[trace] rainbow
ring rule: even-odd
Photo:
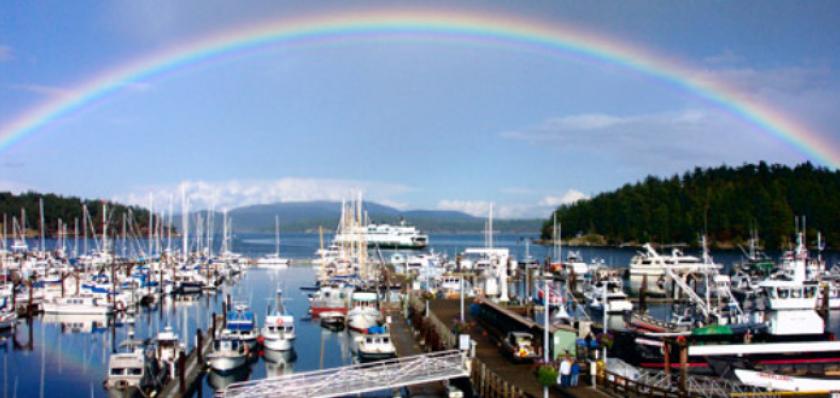
[[[518,19],[469,11],[388,9],[332,13],[271,21],[225,32],[184,43],[104,72],[72,88],[68,94],[48,100],[15,118],[0,129],[0,152],[59,118],[80,109],[94,101],[115,93],[132,84],[166,72],[223,55],[279,43],[309,40],[324,40],[407,33],[433,37],[496,41],[517,46],[526,46],[581,56],[600,62],[622,66],[668,83],[707,100],[790,145],[809,158],[833,168],[840,168],[840,153],[830,141],[779,111],[720,81],[713,80],[680,63],[635,46],[580,29],[528,19]]]

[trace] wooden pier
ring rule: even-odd
[[[477,343],[475,356],[472,362],[470,379],[477,396],[493,398],[543,397],[543,388],[539,383],[535,375],[536,365],[525,363],[513,363],[500,352],[497,344],[485,330],[481,328],[467,311],[466,322],[475,325],[466,332]],[[426,317],[420,300],[413,298],[411,304],[414,314],[412,323],[421,329],[421,336],[430,349],[448,349],[455,348],[457,344],[457,336],[451,331],[460,314],[459,300],[431,300],[429,307],[430,313]],[[561,389],[553,387],[549,391],[551,397],[607,397],[603,392],[581,385],[580,387]]]
[[[196,345],[190,353],[186,355],[183,354],[179,357],[177,365],[177,377],[170,379],[155,397],[161,397],[165,398],[176,397],[186,397],[193,391],[201,380],[206,368],[205,356],[210,350],[216,335],[216,331],[224,327],[224,315],[220,316],[213,315],[210,330],[205,335],[199,328],[196,332]]]
[[[393,307],[388,309],[385,313],[391,320],[389,327],[391,331],[391,339],[395,346],[398,357],[408,357],[425,353],[417,341],[413,331],[399,308]],[[437,382],[407,387],[410,396],[446,396],[446,389],[441,382]]]

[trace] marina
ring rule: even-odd
[[[645,294],[646,277],[636,289],[624,291],[623,273],[632,281],[632,268],[640,256],[659,258],[654,249],[573,248],[567,261],[554,261],[561,247],[528,245],[529,238],[515,235],[437,235],[430,251],[375,250],[362,243],[334,242],[328,251],[322,234],[286,234],[284,249],[290,263],[283,267],[266,267],[257,260],[279,252],[276,236],[244,235],[233,239],[224,231],[211,251],[228,260],[203,260],[195,265],[117,282],[104,272],[97,277],[68,280],[15,294],[18,311],[4,335],[5,393],[9,396],[48,396],[59,391],[77,391],[69,396],[127,396],[154,392],[158,396],[212,396],[231,388],[231,396],[257,390],[269,395],[279,390],[261,379],[295,380],[293,375],[370,364],[405,357],[423,361],[427,352],[461,349],[462,366],[451,379],[409,379],[379,388],[347,389],[347,393],[389,397],[396,391],[437,395],[455,392],[485,396],[540,396],[541,388],[533,372],[542,355],[544,298],[549,291],[554,357],[561,357],[561,349],[583,359],[578,343],[589,333],[596,335],[607,321],[613,338],[634,353],[610,352],[637,367],[662,371],[662,357],[644,349],[684,336],[689,327],[674,314],[699,300],[698,315],[721,317],[708,302],[722,293],[710,291],[704,300],[683,279],[669,285],[683,293],[665,290]],[[790,371],[777,359],[806,351],[806,358],[829,358],[840,350],[832,341],[816,342],[793,338],[758,344],[713,344],[687,347],[688,369],[699,377],[716,368],[715,358],[735,355],[745,361],[758,355],[764,363],[776,363],[763,371]],[[791,282],[755,282],[772,290],[769,310],[784,286],[805,286],[784,296],[808,299],[803,308],[819,309],[817,285],[796,285]],[[126,274],[128,269],[152,270],[146,263],[113,259],[101,267],[115,275]],[[728,273],[742,260],[742,252],[717,252],[720,264],[706,269]],[[834,333],[840,331],[840,320],[828,310],[814,327]],[[696,257],[685,255],[656,261],[711,264],[709,252]],[[770,333],[799,335],[802,324],[791,330],[770,315]],[[351,288],[364,271],[387,283]],[[666,367],[680,368],[678,343],[664,357]],[[539,278],[540,263],[534,258],[544,258],[545,269],[554,271],[551,279]],[[839,370],[824,359],[818,361],[824,375]],[[472,337],[473,347],[458,341],[456,329]],[[819,253],[825,265],[837,260],[834,252]],[[784,262],[805,257],[803,247],[791,256],[780,256]],[[753,385],[758,376],[732,369]],[[641,305],[647,306],[649,321],[637,317]],[[588,397],[591,390],[579,389],[565,393]],[[161,235],[150,244],[140,240],[140,247],[161,245]],[[753,343],[766,338],[756,325]],[[342,223],[357,223],[357,216],[344,216]],[[45,238],[45,244],[60,246],[67,243]],[[664,269],[669,278],[679,278],[673,269]],[[703,275],[697,266],[691,265],[691,274]],[[23,367],[41,372],[16,372]],[[208,275],[228,275],[214,281]],[[365,266],[359,259],[375,259]],[[797,308],[784,303],[785,312]],[[48,264],[41,272],[52,274]],[[434,301],[423,304],[430,293]]]

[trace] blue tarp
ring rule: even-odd
[[[367,331],[368,334],[383,334],[387,333],[387,330],[385,326],[374,326],[368,328]]]

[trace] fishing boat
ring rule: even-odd
[[[353,289],[343,285],[337,284],[332,284],[321,286],[318,291],[314,293],[310,301],[310,312],[313,317],[317,317],[324,312],[338,312],[343,314],[347,314],[347,300]]]
[[[46,314],[105,315],[114,313],[114,306],[100,298],[90,295],[73,295],[75,296],[57,297],[50,301],[45,301],[42,306],[43,310]]]
[[[179,356],[183,353],[185,353],[185,345],[179,341],[178,337],[173,331],[172,326],[167,326],[157,334],[155,339],[157,347],[157,358],[160,363],[170,378],[176,377],[175,371],[176,369],[176,362]]]
[[[603,311],[611,315],[622,314],[632,312],[633,305],[624,291],[620,280],[616,279],[598,280],[593,284],[591,290],[586,294],[589,308],[596,312],[603,313]]]
[[[378,325],[381,317],[381,313],[377,308],[378,294],[374,292],[355,291],[351,296],[351,304],[352,308],[347,312],[347,324],[349,329],[361,333],[366,333],[368,329]]]
[[[279,225],[279,217],[275,215],[275,252],[266,255],[257,260],[257,266],[261,268],[276,269],[284,269],[288,267],[290,263],[289,259],[280,257]]]
[[[228,311],[226,319],[226,326],[225,330],[231,335],[237,337],[242,343],[250,348],[254,348],[257,342],[258,332],[255,323],[255,318],[253,313],[246,304],[236,304],[233,310]]]
[[[149,391],[162,385],[162,374],[153,358],[152,353],[142,347],[142,341],[130,340],[122,343],[121,347],[127,348],[127,352],[116,353],[111,355],[108,362],[108,374],[104,385],[110,397],[124,397],[147,396]]]
[[[385,327],[379,326],[369,328],[364,336],[362,336],[358,343],[357,352],[360,360],[367,361],[387,359],[396,357],[396,349],[391,339],[389,331]]]
[[[286,312],[282,302],[282,292],[278,290],[275,307],[277,309],[267,315],[261,334],[264,346],[267,350],[284,351],[292,350],[292,342],[296,337],[294,323],[294,317]]]
[[[652,333],[616,332],[614,347],[618,347],[616,354],[636,365],[647,368],[661,368],[668,362],[665,358],[665,352],[672,360],[680,357],[678,344],[666,344],[664,336],[683,339],[688,348],[688,365],[693,372],[729,376],[734,368],[747,369],[784,374],[821,375],[827,370],[840,366],[840,341],[835,341],[834,336],[825,332],[824,320],[817,314],[817,282],[805,280],[805,265],[803,261],[792,272],[792,279],[770,279],[759,283],[765,300],[763,312],[753,312],[750,321],[725,325],[716,324],[695,328],[681,332],[663,331]]]
[[[346,321],[346,316],[344,313],[336,311],[328,311],[319,313],[320,322],[322,326],[328,329],[337,331],[344,329]]]
[[[212,352],[207,354],[207,361],[210,368],[217,372],[229,372],[241,367],[247,363],[247,359],[249,352],[248,344],[243,344],[238,335],[233,334],[230,330],[224,329],[213,345]]]

